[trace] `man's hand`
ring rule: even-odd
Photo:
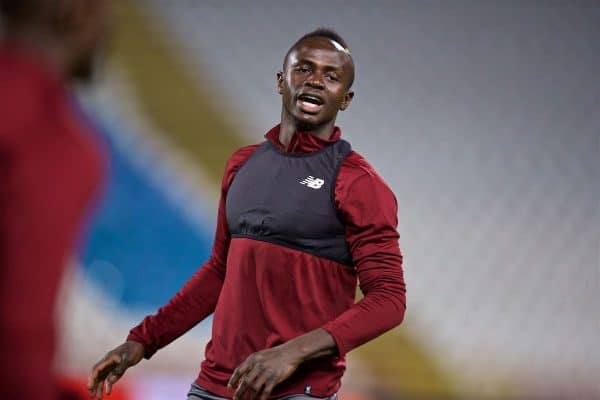
[[[121,377],[128,368],[140,362],[144,355],[144,348],[142,344],[134,341],[127,341],[107,353],[93,368],[88,380],[87,386],[91,398],[102,399],[104,393],[110,394],[114,383]]]
[[[236,389],[233,400],[241,400],[246,392],[250,393],[249,400],[265,400],[269,398],[274,387],[292,375],[299,365],[308,360],[325,356],[330,356],[337,353],[336,343],[328,332],[320,328],[275,347],[257,352],[251,355],[235,369],[228,383],[228,390]]]
[[[276,347],[260,351],[251,355],[236,368],[228,383],[228,389],[231,390],[237,388],[232,400],[241,400],[246,392],[250,393],[249,400],[267,400],[276,384],[285,380],[297,369],[299,362],[291,351],[286,349],[285,344]]]

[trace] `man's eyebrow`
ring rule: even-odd
[[[307,64],[311,64],[309,65],[313,66],[317,65],[317,63],[311,60],[306,58],[301,58],[303,59],[298,59],[294,62],[290,63],[290,65]],[[330,64],[324,64],[323,67],[324,69],[329,70],[342,71],[343,69],[343,65],[341,66],[337,66]]]

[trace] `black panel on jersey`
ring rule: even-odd
[[[352,260],[345,238],[344,227],[338,216],[334,201],[334,189],[338,171],[341,164],[351,151],[351,145],[346,141],[340,140],[316,152],[299,154],[290,154],[279,151],[274,145],[267,141],[257,148],[236,174],[227,194],[226,203],[226,212],[228,227],[232,237],[242,237],[274,243],[351,266]]]

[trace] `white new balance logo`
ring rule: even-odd
[[[316,189],[320,189],[323,185],[325,183],[323,179],[312,177],[314,176],[308,176],[308,177],[301,181],[300,180],[300,184],[305,185],[311,188]]]

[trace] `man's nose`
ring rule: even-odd
[[[321,76],[317,74],[311,74],[305,82],[306,85],[316,89],[324,89],[324,84]]]

